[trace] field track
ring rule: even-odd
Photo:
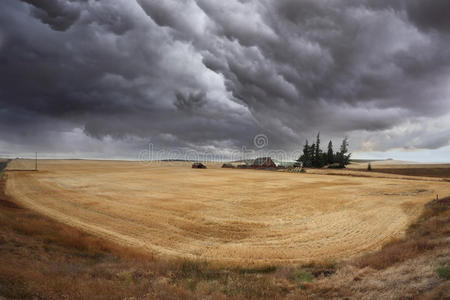
[[[271,264],[304,262],[315,260],[347,258],[367,250],[373,250],[394,237],[401,235],[408,224],[421,213],[423,204],[433,199],[438,193],[441,197],[450,196],[450,183],[440,181],[406,180],[393,177],[377,178],[323,175],[319,174],[296,174],[280,172],[210,168],[205,170],[193,169],[187,163],[155,163],[148,165],[135,162],[63,160],[40,161],[40,172],[7,172],[7,193],[23,205],[60,221],[125,245],[142,248],[162,256],[206,259],[231,264]]]

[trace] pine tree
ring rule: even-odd
[[[303,154],[298,158],[297,162],[302,162],[304,167],[313,167],[320,168],[328,164],[332,164],[338,162],[340,167],[344,168],[349,162],[351,154],[347,154],[348,150],[348,139],[349,138],[345,137],[340,148],[340,152],[334,153],[331,139],[328,144],[328,148],[326,152],[323,152],[320,148],[320,131],[316,137],[316,143],[311,144],[310,146],[307,139],[303,148]]]
[[[314,143],[309,147],[308,154],[309,152],[309,156],[310,162],[309,160],[310,166],[311,167],[315,167],[315,149],[316,147]]]
[[[333,164],[334,162],[334,157],[332,141],[330,140],[328,145],[327,158],[327,164]]]
[[[311,148],[308,143],[308,141],[307,139],[303,148],[303,153],[298,160],[300,162],[302,162],[304,167],[311,167],[312,163],[311,154]]]
[[[313,144],[314,146],[312,149],[313,157],[312,162],[313,160],[313,166],[319,168],[323,167],[323,166],[326,162],[327,161],[324,162],[322,151],[320,148],[320,131],[317,135],[316,142],[317,143]]]
[[[345,168],[345,165],[349,164],[351,153],[347,154],[346,154],[348,151],[348,145],[349,145],[347,136],[345,137],[341,144],[340,151],[338,154],[338,161],[341,168]]]
[[[328,156],[327,152],[322,152],[321,155],[321,167],[322,167],[328,164]]]
[[[320,160],[321,156],[320,151],[320,132],[317,134],[315,147],[314,152],[314,166],[316,167],[320,167]]]

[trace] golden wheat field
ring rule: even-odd
[[[7,172],[7,193],[21,204],[62,222],[124,245],[137,247],[163,257],[192,258],[231,264],[275,264],[305,262],[316,260],[347,258],[368,250],[373,250],[395,237],[402,235],[405,228],[420,214],[424,204],[434,198],[438,193],[442,197],[450,195],[450,184],[439,179],[406,178],[388,174],[383,177],[365,177],[234,169],[221,169],[217,165],[204,169],[192,169],[188,163],[158,162],[148,164],[120,161],[44,160],[39,162],[39,172]],[[24,161],[16,160],[11,163],[10,168]]]

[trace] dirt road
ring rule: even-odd
[[[7,192],[23,205],[63,222],[126,245],[142,248],[162,256],[196,258],[232,263],[249,264],[305,262],[315,260],[344,258],[378,247],[395,236],[401,235],[408,224],[420,214],[423,204],[433,199],[438,192],[440,196],[450,196],[450,186],[449,182],[339,176],[315,174],[295,174],[280,172],[211,168],[205,170],[193,169],[187,163],[156,163],[147,165],[135,162],[50,160],[40,162],[40,172],[8,172]]]

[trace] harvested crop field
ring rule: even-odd
[[[390,163],[386,163],[386,161],[382,161],[378,162],[371,162],[372,172],[394,174],[411,176],[443,178],[450,179],[450,164],[426,164],[404,163],[398,163],[397,161],[393,161]],[[354,163],[350,165],[347,167],[352,170],[367,170],[368,163]]]
[[[7,193],[21,204],[65,223],[125,245],[137,247],[162,256],[204,259],[234,264],[272,264],[344,258],[377,248],[391,239],[402,234],[407,225],[420,215],[423,205],[438,194],[442,197],[450,195],[450,184],[436,179],[427,181],[416,178],[408,180],[389,177],[381,178],[338,176],[315,174],[295,174],[280,172],[211,168],[204,170],[191,168],[189,163],[164,163],[144,164],[136,162],[64,160],[40,161],[40,172],[7,172]]]

